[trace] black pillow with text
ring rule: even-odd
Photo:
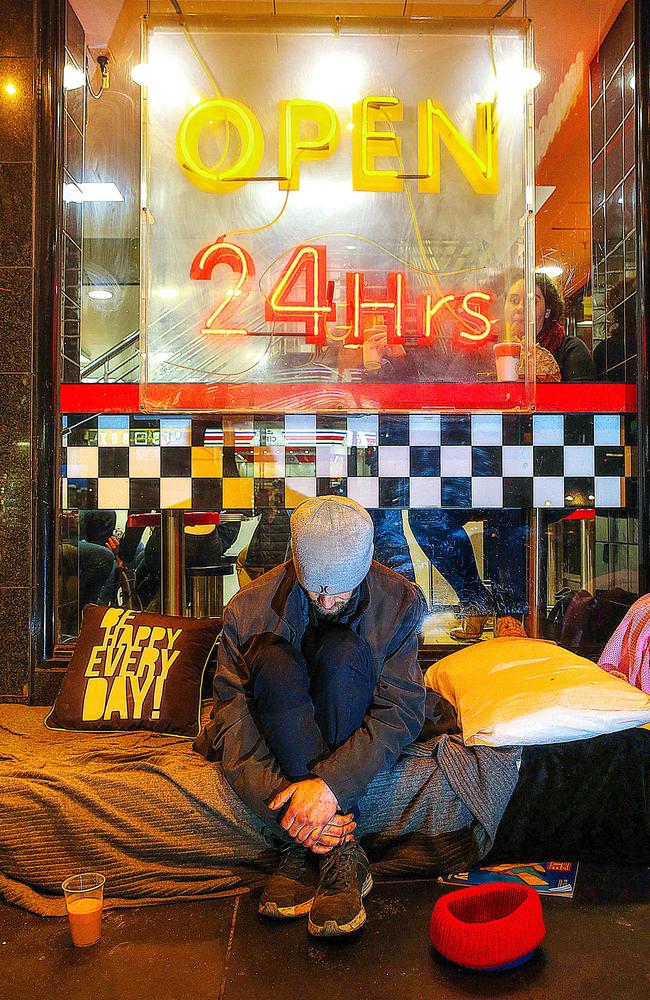
[[[159,615],[116,608],[91,606],[86,609],[79,637],[55,704],[45,723],[48,728],[92,732],[106,732],[146,730],[194,739],[200,730],[200,705],[202,678],[217,641],[221,625],[219,619],[197,619]]]

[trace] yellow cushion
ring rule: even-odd
[[[443,658],[428,669],[425,676],[427,686],[439,692],[455,707],[464,741],[467,745],[500,746],[542,744],[577,740],[650,723],[650,697],[625,681],[612,676],[592,662],[550,642],[524,638],[498,638],[478,643]]]

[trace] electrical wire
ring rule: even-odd
[[[169,0],[179,19],[179,23],[184,35],[186,41],[202,69],[205,75],[219,98],[223,97],[223,93],[216,79],[202,55],[191,34],[187,26],[184,14],[180,6],[179,0]],[[225,147],[221,156],[218,161],[209,168],[216,173],[225,161],[229,151],[230,141],[230,131],[228,119],[224,118],[225,138]]]
[[[100,86],[98,92],[93,91],[88,65],[88,60],[86,59],[85,73],[87,89],[91,97],[95,100],[99,100],[104,92],[104,85],[103,81],[104,77],[102,73]]]
[[[512,9],[516,4],[517,0],[508,0],[503,6],[503,7],[499,9],[494,16],[496,18],[502,17]]]

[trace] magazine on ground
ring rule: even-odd
[[[577,878],[578,862],[545,861],[525,864],[506,864],[474,868],[470,871],[439,877],[438,881],[443,884],[457,886],[472,886],[495,882],[513,882],[528,885],[541,894],[573,898]]]

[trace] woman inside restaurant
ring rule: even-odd
[[[495,635],[507,634],[511,617],[519,617],[527,611],[525,560],[525,548],[527,528],[523,515],[517,511],[504,509],[484,511],[489,573],[492,580],[492,597],[495,620]],[[584,342],[566,334],[564,323],[564,301],[558,286],[545,274],[537,272],[535,281],[536,377],[541,382],[591,383],[596,381],[596,370],[592,356]],[[511,282],[506,294],[504,308],[504,324],[514,338],[523,342],[525,327],[525,295],[523,278],[517,277]],[[480,639],[488,619],[483,609],[466,608],[461,625],[451,631],[451,637],[459,641],[472,641]],[[463,522],[480,518],[481,512],[458,511]],[[565,512],[556,510],[547,520],[560,519]]]
[[[564,323],[564,300],[558,287],[545,273],[537,273],[535,283],[536,363],[538,381],[577,383],[596,382],[596,368],[590,351],[581,339],[566,335]],[[525,329],[525,295],[523,278],[517,277],[510,285],[505,299],[504,314],[505,326],[516,340],[523,341]]]
[[[454,589],[459,599],[461,622],[449,632],[454,641],[467,642],[479,640],[493,614],[495,636],[510,634],[518,621],[527,611],[525,552],[527,525],[523,512],[512,509],[448,509],[409,510],[408,519],[415,538],[429,560]],[[580,339],[565,334],[563,297],[557,285],[544,273],[537,273],[535,282],[536,360],[537,380],[543,382],[593,382],[597,380],[594,362],[586,345]],[[414,574],[406,540],[395,516],[398,512],[378,511],[375,523],[375,552],[377,558],[413,579]],[[504,304],[504,324],[514,339],[523,340],[525,328],[525,295],[523,278],[518,275],[508,283]],[[484,520],[488,575],[491,581],[491,592],[483,584],[470,539],[464,528],[469,521]],[[555,520],[563,516],[563,511],[555,511]]]

